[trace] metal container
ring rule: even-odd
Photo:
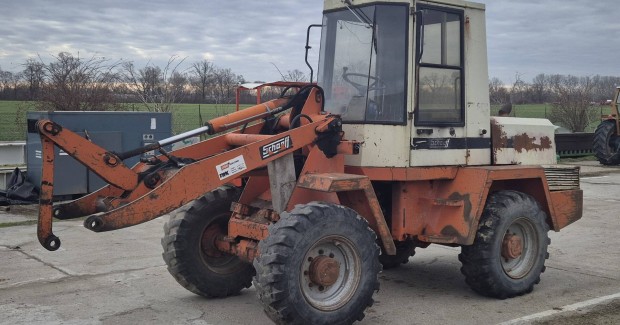
[[[41,156],[41,140],[34,124],[40,119],[49,119],[103,147],[110,151],[121,152],[140,147],[171,136],[172,132],[172,122],[171,113],[135,112],[64,111],[60,112],[27,112],[28,130],[26,148],[26,156],[28,175],[28,180],[38,187],[40,183],[42,163]],[[92,192],[107,184],[100,178],[60,149],[56,147],[55,162],[55,173],[54,195],[79,195]],[[140,157],[132,157],[123,162],[130,167],[137,163]]]

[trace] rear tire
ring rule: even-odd
[[[532,197],[524,193],[513,191],[501,191],[490,196],[485,207],[473,245],[469,246],[463,246],[459,259],[462,263],[461,272],[465,275],[466,283],[475,291],[482,295],[502,299],[509,298],[531,292],[534,285],[539,283],[541,274],[545,269],[545,261],[548,257],[547,248],[550,241],[548,235],[549,227],[546,221],[546,215]],[[510,257],[505,256],[510,254],[503,251],[506,247],[504,243],[515,236],[520,237],[522,244],[522,251],[518,256]]]
[[[616,128],[616,124],[615,120],[605,120],[597,126],[594,134],[593,143],[593,151],[599,162],[604,165],[616,165],[620,164],[620,155],[618,155],[618,149],[614,144],[617,140],[618,134]]]
[[[266,314],[277,324],[350,324],[364,317],[364,310],[373,304],[372,294],[379,288],[378,274],[381,268],[378,261],[379,249],[376,243],[376,235],[369,227],[367,222],[353,210],[337,205],[313,202],[308,204],[296,206],[290,213],[283,213],[280,220],[269,227],[269,236],[259,243],[260,256],[254,260],[254,266],[257,272],[254,283]],[[313,270],[324,277],[333,281],[327,284],[313,279]],[[329,267],[313,268],[318,261],[332,263]]]
[[[382,249],[382,253],[379,257],[379,260],[383,267],[383,270],[386,270],[396,268],[404,264],[408,263],[410,257],[415,255],[415,249],[416,247],[414,241],[406,241],[402,242],[395,242],[396,250],[396,255],[387,255]]]
[[[164,251],[162,255],[168,267],[169,272],[181,286],[196,294],[207,297],[225,297],[238,294],[242,289],[250,287],[254,270],[251,264],[243,262],[237,257],[217,251],[213,244],[213,240],[218,233],[226,233],[229,218],[231,214],[229,210],[232,202],[238,199],[240,192],[237,188],[230,186],[223,186],[215,190],[171,213],[169,221],[164,226],[164,235],[161,242]]]

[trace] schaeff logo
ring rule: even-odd
[[[260,153],[263,160],[269,157],[284,151],[292,147],[292,142],[289,135],[287,136],[260,147]]]

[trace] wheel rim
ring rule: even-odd
[[[219,274],[229,274],[237,271],[243,266],[242,262],[236,256],[227,254],[218,250],[215,245],[215,241],[218,235],[226,233],[227,226],[229,217],[229,213],[224,213],[217,216],[208,224],[204,228],[199,244],[199,249],[201,258],[204,265],[212,271]]]
[[[348,302],[356,291],[359,285],[361,269],[360,268],[361,259],[358,252],[352,242],[346,238],[338,235],[334,235],[321,238],[311,247],[304,256],[301,267],[300,280],[302,293],[307,302],[314,307],[323,311],[331,311],[340,308]],[[318,265],[327,265],[332,268],[335,262],[338,266],[337,270],[337,278],[330,278],[323,282],[317,281],[316,276],[312,277]],[[316,259],[322,260],[318,264]],[[330,285],[326,284],[334,283]]]
[[[527,218],[519,218],[511,224],[504,235],[502,244],[503,246],[502,253],[500,253],[501,264],[505,274],[514,279],[519,279],[528,275],[536,262],[539,245],[539,239],[536,234],[535,227]],[[511,249],[506,245],[514,245],[515,240],[520,241],[521,249],[512,248],[512,254],[505,252]]]

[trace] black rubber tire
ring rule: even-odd
[[[380,249],[376,243],[376,235],[369,227],[367,221],[351,209],[333,204],[313,202],[305,205],[298,205],[289,213],[283,213],[280,220],[269,227],[269,236],[259,243],[260,256],[253,262],[257,273],[254,279],[254,285],[266,314],[277,324],[350,324],[357,320],[363,319],[365,309],[373,304],[372,294],[379,289],[378,273],[382,270],[378,258]],[[338,238],[349,243],[347,245],[358,258],[359,263],[351,263],[349,268],[359,276],[342,276],[338,279],[351,279],[357,283],[351,286],[343,285],[344,299],[334,298],[337,302],[328,308],[318,309],[311,301],[312,290],[303,285],[305,278],[302,268],[316,247],[328,238]],[[339,287],[335,284],[331,287],[325,287],[325,292]]]
[[[189,203],[181,208],[171,213],[169,221],[164,225],[164,235],[161,242],[164,251],[162,255],[168,267],[169,272],[181,286],[196,294],[207,297],[225,297],[238,294],[243,289],[251,286],[251,280],[255,272],[251,264],[243,262],[235,256],[227,255],[223,253],[221,257],[212,257],[205,254],[202,249],[202,235],[209,226],[216,225],[225,233],[227,229],[227,224],[231,214],[229,210],[232,202],[238,199],[240,191],[232,186],[223,186]]]
[[[604,165],[616,165],[620,164],[620,155],[617,155],[618,150],[610,145],[611,140],[616,137],[618,137],[615,120],[605,120],[598,125],[594,133],[593,144],[592,146],[593,152],[600,163]]]
[[[459,259],[462,264],[461,271],[465,276],[466,282],[473,290],[482,295],[502,299],[509,298],[531,292],[535,284],[540,283],[540,276],[545,270],[545,261],[549,256],[547,249],[550,242],[548,235],[549,227],[546,221],[546,215],[532,196],[516,191],[501,191],[491,195],[488,200],[479,223],[479,227],[473,245],[463,246]],[[502,244],[507,230],[522,227],[524,235],[523,253],[515,259],[504,258],[501,254]],[[516,263],[513,269],[506,270],[504,263]],[[519,273],[510,277],[509,272]],[[528,244],[528,240],[535,241]]]
[[[416,247],[414,241],[406,241],[402,242],[395,242],[396,248],[396,255],[387,255],[382,249],[382,253],[379,257],[379,260],[383,267],[383,270],[386,270],[396,268],[404,264],[408,263],[410,257],[415,255],[415,249]]]

